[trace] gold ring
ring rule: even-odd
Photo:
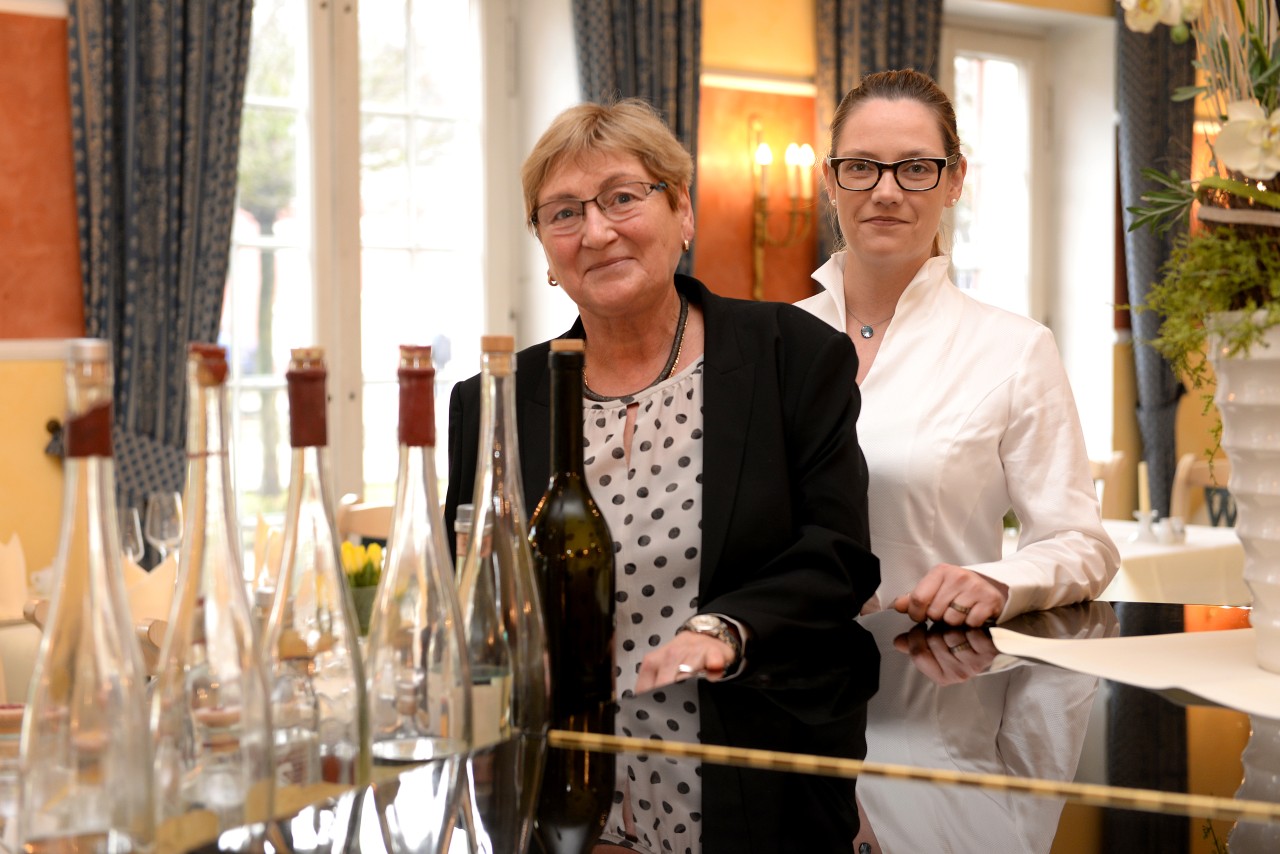
[[[960,613],[966,615],[971,611],[971,607],[963,606],[959,605],[954,601],[949,604],[948,607],[955,610]]]
[[[970,643],[966,641],[956,645],[947,647],[953,655],[965,650],[973,649]]]

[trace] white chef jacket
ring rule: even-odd
[[[1104,530],[1074,398],[1051,332],[1035,321],[977,301],[956,288],[948,278],[949,255],[927,260],[903,292],[874,362],[860,386],[862,405],[856,431],[868,465],[871,547],[881,560],[880,603],[885,606],[910,590],[938,562],[962,565],[1008,586],[1009,596],[999,620],[1098,596],[1119,568],[1119,554]],[[837,328],[844,330],[843,252],[838,252],[812,276],[825,290],[797,304]],[[1022,525],[1017,551],[1002,560],[1002,517],[1011,506]]]

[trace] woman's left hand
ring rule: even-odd
[[[729,645],[710,636],[689,631],[681,631],[669,642],[649,653],[644,657],[637,675],[635,690],[637,694],[690,678],[703,677],[713,681],[722,678],[726,670],[734,664],[734,653]]]
[[[1003,610],[1008,598],[1008,587],[967,568],[949,564],[938,564],[923,577],[910,594],[898,597],[892,604],[893,609],[907,614],[918,623],[927,620],[954,625],[980,626],[989,621],[994,621]]]

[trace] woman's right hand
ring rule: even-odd
[[[926,574],[909,594],[897,597],[892,604],[893,609],[907,614],[916,622],[932,621],[945,623],[949,625],[977,627],[996,620],[1002,612],[1008,600],[1007,586],[967,568],[949,564],[938,564]]]
[[[910,655],[913,665],[932,681],[939,685],[957,684],[987,670],[998,652],[988,633],[984,629],[963,628],[931,629],[922,624],[895,638],[894,647],[899,651]]]

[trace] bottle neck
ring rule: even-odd
[[[584,473],[583,456],[583,408],[582,389],[583,359],[581,353],[569,352],[557,352],[550,355],[550,387],[551,401],[550,424],[550,460],[552,477],[567,474],[582,477]]]
[[[193,379],[189,384],[188,443],[187,483],[184,500],[184,527],[181,551],[182,563],[194,567],[219,566],[232,561],[235,574],[240,577],[240,547],[237,522],[234,509],[230,467],[226,441],[228,435],[226,409],[227,390],[224,384],[205,384]],[[210,560],[214,553],[222,553],[223,560]]]
[[[477,483],[477,489],[488,493],[475,501],[477,517],[474,524],[480,524],[481,513],[488,514],[494,495],[500,495],[519,525],[527,525],[524,506],[514,398],[515,376],[509,369],[491,370],[490,357],[487,353],[482,361],[481,386],[481,410],[479,448],[482,455],[481,476]],[[507,361],[502,364],[510,365],[510,354],[497,354]]]

